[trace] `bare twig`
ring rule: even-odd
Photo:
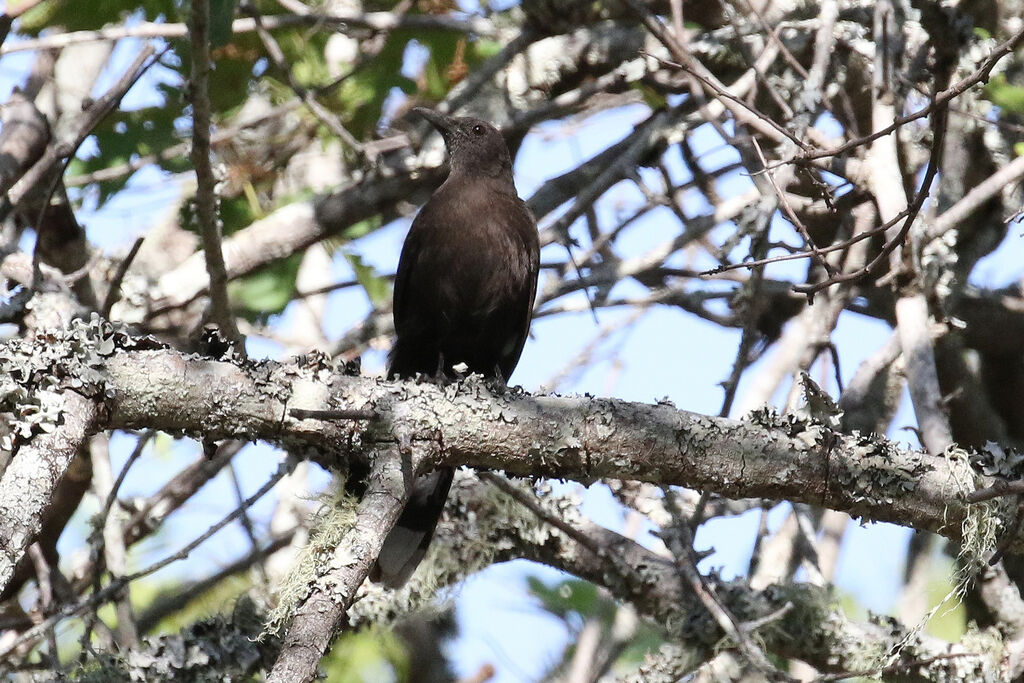
[[[299,409],[294,408],[289,410],[289,414],[293,417],[300,420],[305,419],[330,420],[371,420],[377,417],[375,411],[354,409],[348,410],[321,410]]]
[[[261,563],[275,553],[287,547],[294,540],[296,528],[272,536],[263,547],[253,548],[250,552],[220,569],[208,577],[189,583],[185,586],[175,585],[164,593],[158,594],[137,618],[139,633],[146,633],[154,628],[166,617],[177,612],[219,585],[227,579],[248,570],[256,563]]]
[[[222,250],[220,221],[217,215],[216,179],[212,168],[210,136],[212,121],[209,94],[210,49],[209,34],[210,9],[208,0],[193,0],[189,20],[192,57],[192,71],[189,90],[193,118],[191,159],[195,168],[198,186],[195,199],[197,217],[203,241],[211,304],[210,317],[220,328],[225,337],[234,343],[238,352],[244,356],[244,345],[231,311],[227,290],[228,277]]]
[[[145,45],[122,76],[105,94],[93,102],[91,106],[80,114],[69,128],[70,132],[50,146],[40,159],[34,164],[8,192],[4,208],[0,208],[0,216],[4,216],[40,187],[52,187],[55,179],[59,179],[59,172],[100,121],[119,104],[124,95],[160,56],[152,58],[156,50],[150,45]]]
[[[125,545],[130,546],[157,530],[167,518],[228,464],[244,443],[237,441],[227,441],[220,444],[213,458],[202,456],[191,465],[185,468],[169,481],[154,495],[137,504],[131,517],[124,526]],[[135,448],[118,477],[104,505],[104,510],[109,510],[116,500],[116,495],[131,465],[142,453],[144,444],[137,443]],[[77,570],[73,583],[73,590],[80,592],[86,588],[90,577],[97,571],[97,565],[94,561]],[[148,440],[147,434],[156,435],[151,430],[142,436]]]
[[[776,165],[792,163],[805,163],[813,160],[840,155],[855,148],[868,144],[879,138],[889,134],[911,122],[945,109],[950,101],[961,95],[976,84],[987,82],[992,70],[1001,59],[1014,51],[1024,38],[1024,29],[1021,29],[1009,39],[995,48],[991,54],[984,60],[975,71],[948,88],[936,94],[929,105],[914,113],[895,118],[892,123],[870,134],[850,141],[833,149],[810,153],[804,153],[788,160],[780,161]]]
[[[977,503],[1001,497],[1024,494],[1024,480],[1004,481],[1006,480],[998,480],[990,486],[972,491],[965,496],[965,500],[969,503]]]
[[[489,483],[521,504],[543,520],[556,528],[598,557],[614,562],[614,558],[601,543],[542,507],[533,497],[525,494],[510,482],[501,476],[488,472],[481,472],[479,475],[480,479]]]
[[[294,27],[321,27],[350,34],[355,30],[386,32],[401,28],[439,30],[469,33],[493,38],[499,36],[492,22],[482,17],[471,16],[461,19],[449,15],[415,14],[397,16],[390,11],[362,13],[313,13],[289,15],[285,14],[265,17],[263,24],[266,29],[271,30]],[[188,26],[183,23],[160,23],[145,22],[129,26],[112,26],[97,30],[58,33],[11,43],[0,47],[0,56],[16,52],[59,49],[88,42],[115,41],[127,38],[153,39],[158,38],[182,38],[188,36]],[[253,33],[257,28],[253,18],[241,18],[232,21],[231,34]]]
[[[907,214],[903,224],[893,236],[889,237],[877,256],[863,268],[850,272],[835,275],[818,283],[794,286],[794,291],[807,294],[812,294],[832,285],[859,280],[869,275],[888,262],[889,257],[905,240],[931,189],[932,184],[940,166],[946,128],[947,110],[941,106],[934,109],[932,120],[932,151],[920,187],[913,201],[907,210]]]
[[[1024,176],[1024,156],[1017,157],[981,182],[975,185],[958,201],[940,215],[928,229],[926,233],[926,239],[936,239],[952,228],[960,227],[964,221],[968,218],[985,202],[1011,186]]]
[[[103,547],[97,553],[103,560],[112,578],[120,577],[127,573],[127,558],[123,526],[124,514],[109,514],[110,508],[105,506],[103,517],[97,519],[94,543]],[[109,449],[109,438],[104,435],[93,436],[90,452],[93,464],[93,486],[97,496],[102,499],[111,500],[116,497],[115,483],[112,474]],[[131,603],[131,584],[125,584],[124,590],[115,597],[119,643],[122,647],[130,648],[136,646],[138,642],[135,619]],[[96,587],[99,587],[99,572],[97,572]],[[138,443],[145,443],[142,438]]]
[[[242,8],[251,14],[255,24],[256,31],[264,45],[268,54],[278,70],[282,73],[289,85],[306,107],[359,157],[363,158],[365,153],[362,145],[344,126],[338,118],[317,101],[314,93],[298,82],[280,46],[270,33],[263,25],[263,18],[251,4],[245,3]]]
[[[211,527],[199,537],[173,554],[139,571],[116,578],[108,583],[103,589],[77,602],[66,605],[58,612],[41,623],[26,631],[0,648],[0,660],[24,644],[33,640],[47,629],[67,618],[78,615],[87,610],[92,610],[114,599],[129,583],[150,575],[174,562],[187,558],[192,551],[216,533],[239,517],[243,512],[268,492],[291,469],[291,461],[284,461],[274,475],[264,485],[237,508]]]
[[[39,594],[39,601],[42,614],[50,614],[55,603],[54,587],[51,578],[52,568],[38,542],[29,546],[27,553],[34,567]],[[55,627],[46,630],[46,638],[49,651],[49,666],[53,671],[60,670],[60,658]]]
[[[102,318],[109,318],[111,309],[120,297],[121,289],[121,285],[127,272],[138,253],[144,241],[144,237],[138,237],[128,253],[121,262],[111,282],[107,293],[102,305],[101,314]]]
[[[241,525],[252,546],[253,551],[258,551],[260,544],[256,534],[255,527],[250,516],[247,512],[243,512],[239,519]],[[227,465],[227,471],[230,477],[236,497],[237,505],[241,507],[244,503],[245,498],[243,489],[233,462]],[[264,585],[267,585],[268,579],[265,568],[261,562],[258,566],[260,577]]]
[[[753,640],[750,635],[754,629],[766,622],[758,619],[753,628],[741,623],[721,600],[698,570],[692,556],[692,540],[688,524],[676,524],[669,530],[663,531],[662,536],[675,558],[677,567],[694,594],[724,632],[738,647],[750,664],[773,680],[791,681],[795,680],[775,667],[767,658],[764,652]],[[769,622],[781,617],[789,610],[782,609],[768,618]]]
[[[778,198],[779,204],[786,216],[803,238],[808,249],[808,253],[813,261],[819,265],[829,275],[835,274],[836,269],[824,259],[824,255],[815,243],[807,228],[796,214],[783,191],[776,181],[774,172],[769,168],[761,147],[756,138],[752,138],[751,142],[761,164],[764,174]]]

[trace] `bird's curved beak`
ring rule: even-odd
[[[456,124],[455,119],[452,118],[430,109],[422,107],[415,107],[411,110],[429,121],[446,139],[450,133],[454,131]]]

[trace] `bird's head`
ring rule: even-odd
[[[453,172],[495,176],[511,173],[511,159],[504,139],[495,127],[489,123],[480,119],[469,117],[450,117],[426,108],[417,107],[412,110],[429,121],[442,136],[450,157],[450,165]]]

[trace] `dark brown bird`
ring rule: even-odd
[[[411,378],[417,375],[456,379],[463,364],[464,370],[507,382],[518,362],[530,327],[539,267],[539,239],[533,215],[516,193],[509,151],[500,133],[487,122],[473,118],[452,118],[424,108],[414,109],[441,133],[450,156],[450,175],[415,217],[402,250],[394,287],[394,322],[397,335],[389,361],[390,378]],[[452,468],[444,468],[417,478],[404,512],[385,541],[373,576],[391,587],[403,584],[424,556],[446,500],[453,476]]]

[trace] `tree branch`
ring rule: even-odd
[[[0,592],[6,587],[26,549],[39,531],[45,511],[54,501],[54,492],[68,467],[97,423],[100,411],[98,404],[72,391],[65,391],[59,396],[58,404],[51,406],[59,411],[59,421],[42,423],[42,433],[37,433],[23,446],[19,448],[0,479]]]
[[[267,678],[268,683],[307,683],[315,678],[318,663],[326,652],[334,636],[345,622],[346,613],[356,596],[356,591],[366,578],[382,547],[386,536],[400,515],[408,496],[400,461],[402,456],[395,447],[387,454],[382,452],[375,462],[367,483],[367,489],[358,506],[355,523],[335,552],[335,559],[326,565],[312,586],[308,596],[298,608],[284,639],[280,656]]]
[[[79,325],[64,342],[51,338],[45,344],[61,361],[46,367],[66,377],[102,378],[101,393],[108,396],[105,428],[151,428],[214,438],[262,439],[275,443],[298,443],[319,448],[312,456],[327,467],[341,465],[346,458],[367,458],[382,444],[394,442],[396,430],[421,436],[412,468],[418,472],[440,465],[503,469],[514,475],[569,478],[586,483],[605,477],[687,486],[735,498],[762,497],[803,502],[961,538],[960,524],[983,509],[968,507],[963,496],[996,480],[975,474],[962,450],[937,455],[905,450],[882,438],[841,434],[814,423],[759,410],[744,422],[705,416],[680,410],[667,403],[652,405],[608,399],[546,397],[494,390],[475,378],[451,388],[323,373],[326,368],[264,362],[259,365],[202,360],[169,350],[137,350],[137,340],[115,334],[119,348],[84,368],[72,353],[59,357],[62,346],[86,335],[108,339],[109,331]],[[300,420],[288,416],[292,409],[370,409],[379,417],[371,422]],[[34,361],[30,344],[7,349],[13,367],[31,366]]]
[[[231,311],[227,290],[228,277],[221,245],[221,230],[217,207],[217,183],[210,160],[211,147],[210,134],[212,123],[211,107],[208,90],[211,54],[209,33],[210,11],[208,0],[193,0],[189,20],[192,55],[192,69],[189,91],[193,119],[191,160],[195,168],[197,181],[196,201],[196,213],[203,241],[206,268],[209,280],[210,302],[210,319],[220,327],[224,336],[236,345],[237,351],[244,354],[244,345]]]

